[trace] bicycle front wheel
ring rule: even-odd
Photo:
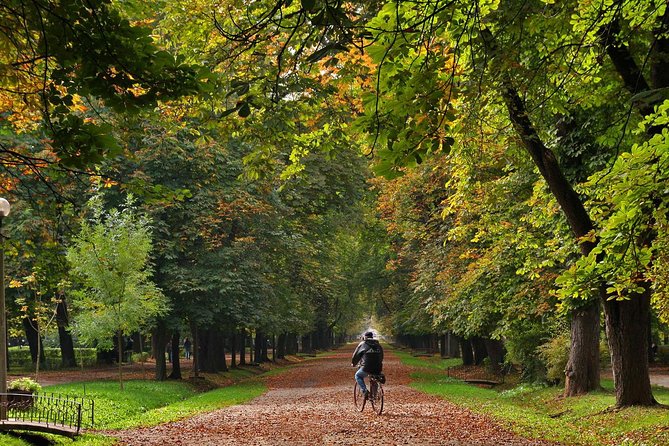
[[[354,386],[353,393],[354,405],[356,409],[357,410],[361,412],[363,411],[365,406],[366,400],[364,395],[361,389],[357,383],[357,381]]]
[[[372,397],[371,395],[370,400],[372,408],[377,415],[381,415],[383,410],[384,404],[384,394],[382,385],[379,382],[374,384],[375,389],[372,392]]]

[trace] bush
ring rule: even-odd
[[[570,349],[570,334],[567,330],[563,332],[539,347],[538,351],[540,356],[546,364],[547,371],[546,376],[548,380],[558,382],[563,382],[565,371],[569,357]],[[600,364],[605,367],[610,365],[610,355],[608,345],[605,338],[603,336],[600,340]]]
[[[570,333],[566,331],[552,338],[547,342],[538,347],[538,353],[546,365],[546,378],[551,381],[560,382],[564,380],[565,371],[569,356],[570,348]]]
[[[9,367],[16,369],[30,369],[34,367],[29,347],[10,347],[8,353]],[[44,348],[45,363],[41,367],[52,370],[61,368],[62,364],[61,357],[60,348]],[[97,353],[95,348],[75,348],[75,358],[78,366],[83,359],[84,366],[91,366],[96,364],[97,358]]]
[[[660,345],[658,346],[657,357],[657,361],[663,364],[669,364],[669,345]]]
[[[145,362],[149,359],[150,355],[150,354],[146,352],[141,352],[143,353],[133,353],[131,357],[132,362],[137,362],[142,363],[140,362]]]
[[[546,339],[547,335],[546,330],[540,323],[533,323],[526,321],[520,321],[507,331],[505,339],[505,346],[507,350],[507,362],[521,365],[521,377],[523,381],[532,382],[543,381],[545,377],[545,363],[537,352],[542,341]]]
[[[7,388],[8,392],[17,391],[27,392],[34,393],[38,393],[42,388],[40,384],[28,377],[23,377],[12,381],[8,384]]]

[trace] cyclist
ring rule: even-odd
[[[373,332],[369,331],[364,334],[364,340],[359,343],[352,356],[352,366],[359,365],[359,368],[355,374],[355,379],[367,399],[368,393],[364,380],[369,374],[379,374],[382,372],[383,350],[378,340],[373,339]]]

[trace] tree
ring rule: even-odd
[[[0,150],[5,165],[17,164],[31,169],[49,163],[78,168],[118,153],[121,147],[114,141],[111,126],[103,121],[98,112],[106,107],[121,113],[132,112],[156,102],[198,92],[203,85],[200,81],[207,75],[202,70],[184,64],[171,54],[158,48],[151,36],[151,29],[139,23],[131,23],[109,0],[92,0],[37,1],[11,0],[0,5],[0,34],[2,77],[0,101],[10,117],[2,122],[2,127],[19,130],[16,134],[1,141]],[[35,134],[52,138],[50,143],[39,142],[36,154],[20,133],[27,132],[29,137]]]
[[[433,118],[427,129],[413,123],[419,117],[397,120],[397,112],[378,107],[379,101],[372,103],[367,121],[372,129],[379,129],[379,123],[389,127],[371,134],[382,134],[380,155],[393,167],[424,156],[435,150],[451,148],[463,121],[457,117],[463,102],[479,103],[475,118],[486,117],[503,106],[519,143],[528,152],[562,209],[584,257],[589,256],[597,244],[595,225],[585,206],[585,198],[575,191],[574,181],[561,166],[560,154],[551,139],[565,114],[575,116],[574,111],[612,107],[614,116],[625,116],[629,105],[620,99],[622,87],[649,100],[636,101],[641,115],[647,115],[662,96],[653,95],[635,61],[634,52],[623,41],[632,39],[636,48],[647,48],[655,87],[662,90],[664,77],[656,74],[666,71],[666,4],[659,2],[638,3],[621,1],[603,5],[577,2],[554,6],[522,2],[495,3],[491,2],[467,3],[434,1],[424,10],[414,3],[389,3],[371,25],[377,49],[371,51],[382,75],[375,96],[390,95],[395,85],[418,94],[421,101],[432,103]],[[601,280],[583,290],[572,316],[572,354],[567,395],[595,389],[599,381],[597,346],[599,305],[591,290],[595,289],[605,310],[607,329],[616,378],[617,405],[654,404],[645,367],[645,344],[649,306],[648,292],[633,291],[624,296],[613,296]],[[455,100],[452,106],[440,106],[439,96],[419,95],[420,78],[441,79],[442,98],[466,97],[467,101]],[[615,159],[619,145],[632,141],[623,121],[623,138],[605,139],[618,126],[603,124],[598,140],[607,142],[610,161]],[[609,57],[611,65],[597,64],[597,49]],[[546,17],[544,5],[554,13]],[[405,122],[418,131],[412,134]],[[385,151],[385,141],[392,150]]]
[[[73,292],[73,303],[78,310],[75,327],[82,339],[106,348],[113,338],[117,338],[119,379],[121,389],[123,389],[122,366],[124,345],[123,336],[131,334],[167,310],[164,296],[151,280],[152,270],[149,260],[152,246],[149,222],[146,218],[137,214],[130,195],[122,209],[103,210],[102,196],[98,195],[89,200],[89,208],[92,213],[91,221],[83,221],[80,233],[74,238],[72,246],[68,249],[67,258],[82,287]]]
[[[562,165],[563,157],[556,142],[564,116],[572,118],[608,108],[614,118],[601,123],[598,141],[606,141],[596,158],[612,164],[621,146],[630,147],[634,140],[626,129],[630,97],[620,93],[627,88],[640,115],[647,117],[662,100],[667,81],[669,9],[664,1],[564,2],[485,1],[471,2],[433,0],[426,2],[387,2],[358,9],[347,3],[289,2],[254,2],[248,22],[216,19],[217,28],[231,41],[230,47],[242,52],[260,41],[275,44],[275,52],[262,53],[277,56],[277,87],[283,86],[281,73],[323,58],[336,67],[343,49],[365,47],[376,66],[371,71],[378,79],[363,100],[367,113],[358,126],[370,135],[371,149],[381,158],[377,171],[387,175],[398,175],[403,167],[415,165],[435,152],[452,149],[457,140],[477,134],[474,127],[463,127],[467,123],[479,123],[494,113],[504,113],[514,133],[502,131],[510,147],[518,145],[527,151],[562,210],[583,256],[587,258],[597,245],[596,222],[584,206],[587,197],[576,191],[576,181]],[[599,305],[604,306],[619,405],[654,404],[642,356],[646,349],[632,347],[644,341],[645,320],[649,310],[650,281],[622,297],[613,296],[601,282],[582,291],[572,313],[572,351],[567,395],[596,389],[599,383],[598,350]],[[364,25],[368,13],[380,5],[378,16]],[[231,8],[247,8],[246,3],[233,1]],[[584,157],[580,160],[594,167],[596,163]],[[649,237],[635,242],[648,245]],[[339,75],[338,79],[350,82],[351,78]],[[637,60],[649,60],[644,68]],[[585,143],[580,153],[588,153]],[[467,103],[478,104],[468,110]]]

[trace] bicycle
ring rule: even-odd
[[[384,393],[382,384],[385,380],[383,375],[371,374],[369,375],[370,384],[367,399],[364,395],[357,382],[354,385],[354,389],[353,393],[354,399],[354,405],[359,412],[363,411],[367,401],[369,400],[373,410],[377,415],[381,415],[384,405]]]

